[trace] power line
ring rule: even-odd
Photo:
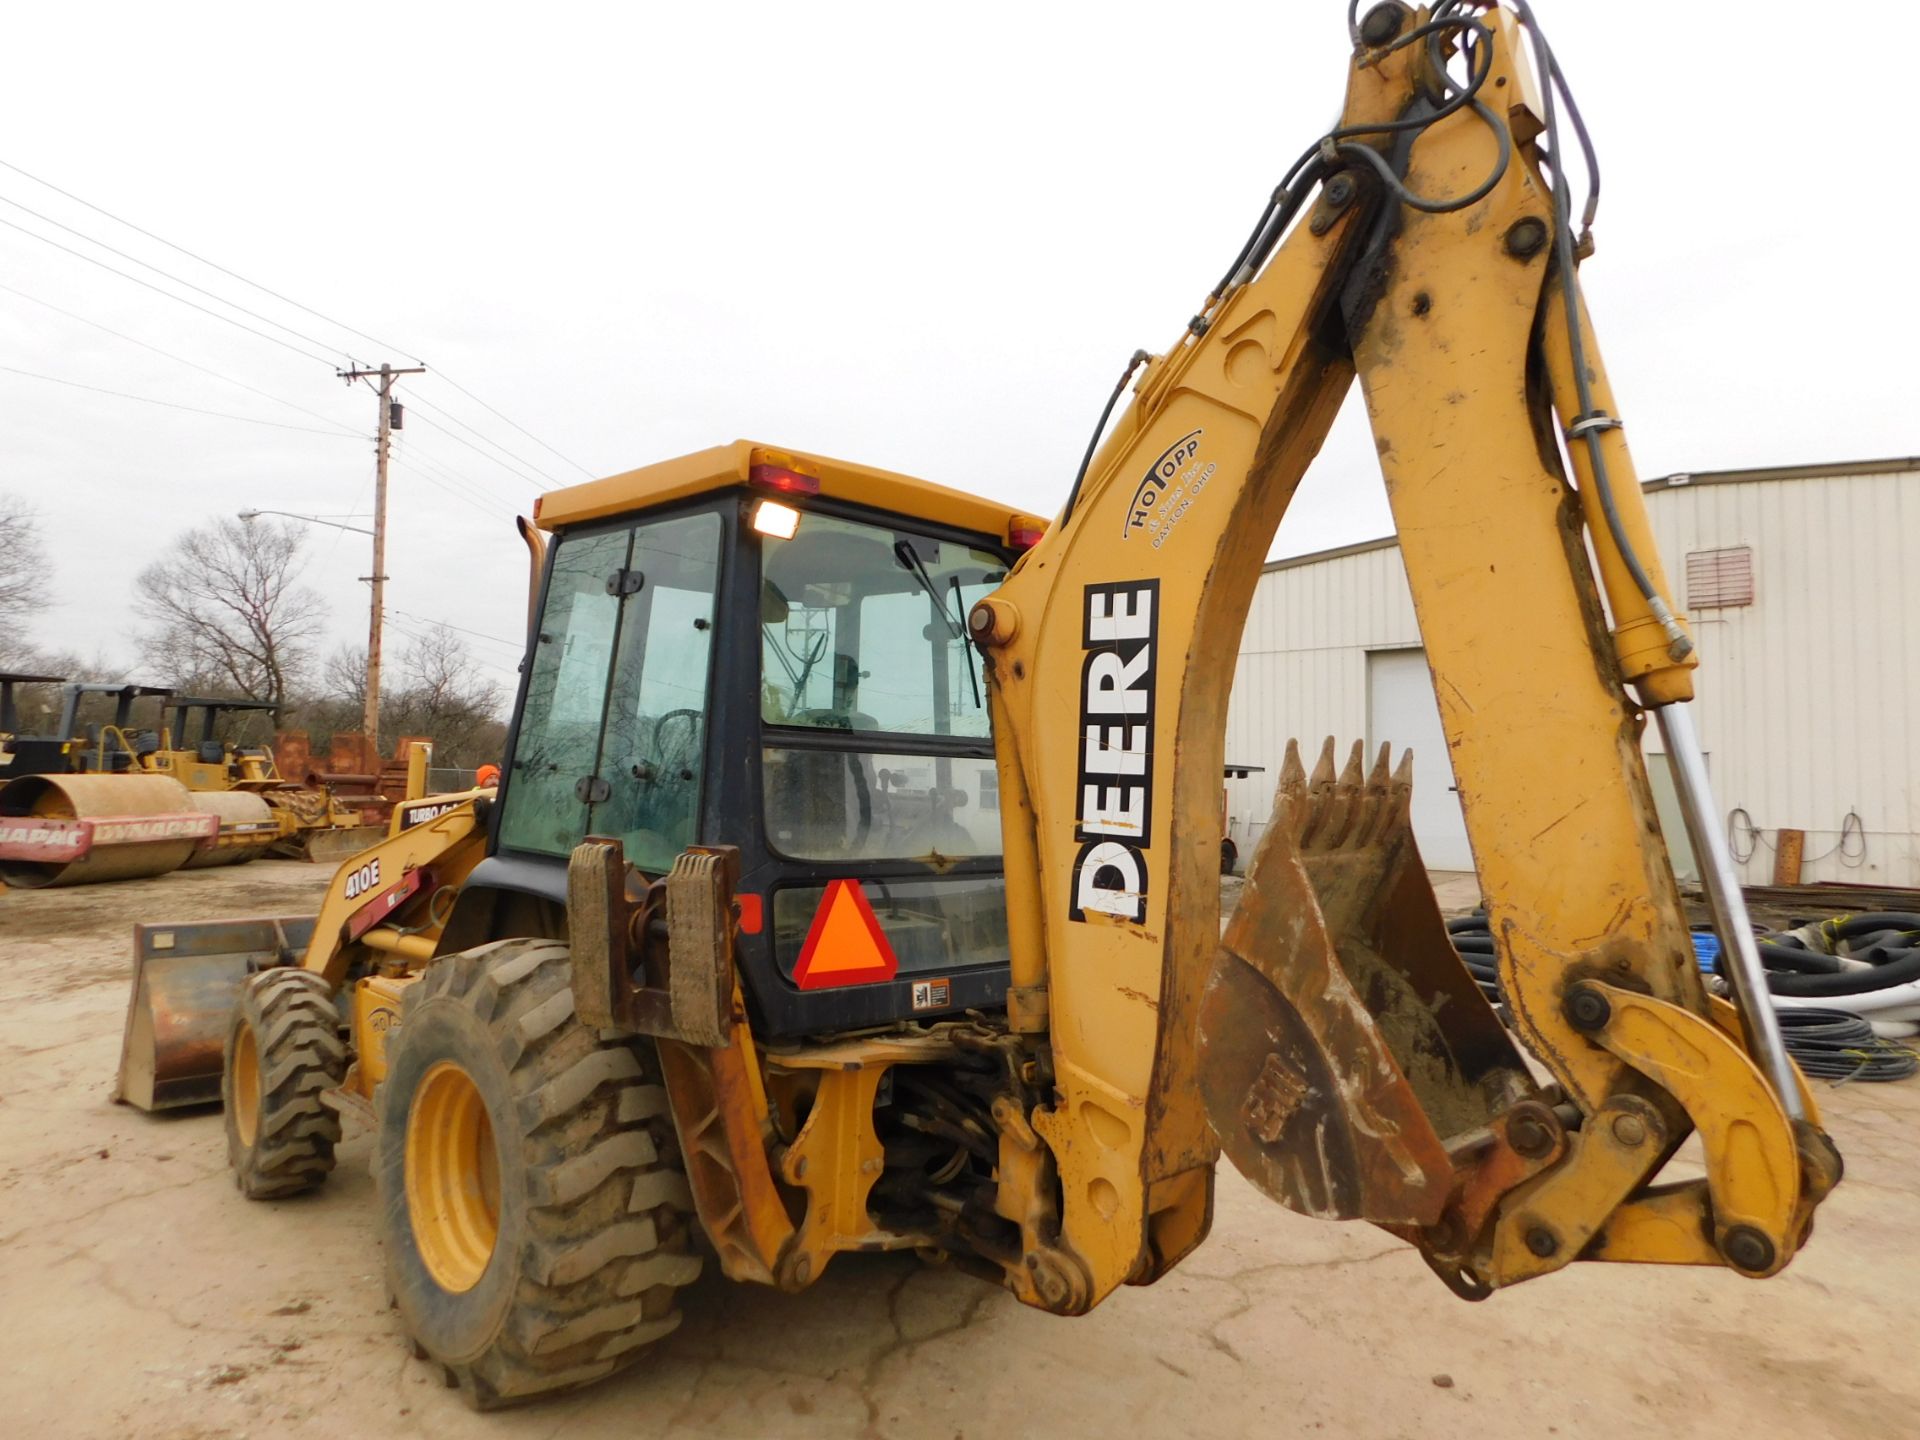
[[[538,490],[544,491],[548,487],[541,485],[539,481],[474,445],[426,416],[416,416],[420,422],[439,431],[450,439],[513,474]]]
[[[438,378],[507,424],[590,478],[596,478],[595,473],[572,459],[523,427],[452,379],[443,370],[435,372]]]
[[[469,653],[467,658],[470,665],[482,667],[491,672],[494,679],[503,682],[503,688],[509,692],[509,698],[518,685],[518,665],[509,666],[503,661],[476,654]],[[433,638],[391,617],[389,621],[395,630],[405,638],[423,645],[432,643]],[[390,618],[395,612],[389,608],[386,613]],[[436,625],[442,622],[425,622]]]
[[[396,452],[396,456],[410,464],[421,477],[431,479],[437,475],[443,483],[441,488],[453,487],[453,493],[460,493],[483,505],[490,507],[492,513],[517,514],[512,505],[495,492],[481,488],[479,484],[454,471],[420,451],[415,442],[408,441]]]
[[[45,180],[1,158],[0,165],[78,204],[242,283],[365,340],[382,349],[400,351],[420,363],[407,349],[378,339],[227,268]]]
[[[390,607],[389,614],[401,616],[419,623],[437,626],[468,636],[501,645],[517,653],[524,651],[525,645],[523,641],[513,641],[454,625],[448,622]]]
[[[536,464],[512,452],[439,406],[419,397],[416,386],[409,390],[412,404],[417,407],[424,407],[443,417],[520,464],[524,465],[556,486],[563,483]]]
[[[340,428],[342,434],[360,434],[325,415],[216,371],[183,357],[56,305],[1,282],[0,290],[13,294],[61,315],[186,366],[192,369]]]
[[[391,344],[254,280],[46,180],[2,158],[1,166],[134,232],[294,308],[375,345],[413,355],[411,348]],[[252,310],[85,233],[4,196],[0,200],[84,240],[255,319],[320,348],[353,359],[350,353]],[[0,221],[11,228],[140,285],[254,335],[331,366],[335,362],[327,356],[314,355],[275,336],[267,334],[148,282],[8,220]],[[438,377],[482,409],[590,479],[596,474],[444,373],[438,371]],[[558,481],[537,465],[508,450],[440,407],[420,401],[508,456],[557,485]],[[479,450],[475,451],[539,489],[539,481]]]
[[[230,300],[225,297],[165,270],[128,252],[123,251],[77,229],[7,197],[0,195],[0,203],[11,206],[121,258],[141,266],[172,281],[253,318],[323,349],[335,349],[324,342]],[[338,350],[339,354],[352,360],[348,351]]]
[[[416,465],[414,471],[416,477],[441,490],[484,515],[490,520],[497,520],[500,512],[496,510],[490,510],[482,503],[477,501],[468,494],[441,480]],[[400,456],[403,461],[408,457]]]
[[[348,430],[322,430],[209,409],[113,390],[0,364],[0,371],[92,392],[188,412],[298,432],[341,438],[363,438]]]
[[[168,298],[309,359],[317,360],[332,369],[336,362],[328,356],[318,355],[194,302],[108,264],[9,220],[0,217],[0,224],[8,227]]]

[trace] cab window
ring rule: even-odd
[[[764,801],[769,844],[777,853],[804,860],[883,859],[941,860],[999,855],[1001,841],[984,681],[965,627],[970,607],[1004,579],[1005,560],[991,552],[906,529],[809,514],[790,540],[771,540],[763,547],[761,607]]]
[[[500,835],[503,848],[564,857],[589,831],[621,836],[630,862],[651,873],[663,873],[682,849],[697,840],[703,788],[714,609],[722,523],[710,510],[661,520],[607,534],[559,540],[505,793]]]

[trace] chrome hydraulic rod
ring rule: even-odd
[[[1739,880],[1725,836],[1719,824],[1698,735],[1688,704],[1678,703],[1652,707],[1667,753],[1684,819],[1701,870],[1702,882],[1727,961],[1726,968],[1742,1016],[1752,1057],[1766,1075],[1788,1115],[1797,1120],[1807,1119],[1794,1066],[1787,1055]]]

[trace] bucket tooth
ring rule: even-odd
[[[1349,846],[1361,847],[1375,842],[1380,836],[1389,816],[1389,771],[1387,765],[1387,746],[1383,745],[1365,779],[1359,811],[1348,838]]]
[[[1365,745],[1355,745],[1336,776],[1334,740],[1327,740],[1310,777],[1290,742],[1277,786],[1274,816],[1248,866],[1248,882],[1221,944],[1199,1016],[1202,1096],[1224,1151],[1258,1188],[1305,1214],[1405,1226],[1434,1224],[1456,1188],[1454,1153],[1531,1087],[1523,1061],[1453,949],[1419,855],[1410,820],[1411,755],[1382,746],[1367,768]]]
[[[1364,781],[1364,773],[1362,767],[1363,743],[1356,741],[1350,751],[1346,762],[1332,788],[1325,822],[1316,834],[1314,848],[1332,850],[1343,848],[1354,834],[1361,815]]]
[[[1303,848],[1313,845],[1325,829],[1335,784],[1335,740],[1330,735],[1324,743],[1315,767],[1306,784],[1303,804],[1297,810],[1298,822],[1294,832],[1295,841]]]

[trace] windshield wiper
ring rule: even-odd
[[[914,575],[929,597],[951,636],[961,644],[967,654],[969,673],[976,709],[983,708],[975,657],[964,624],[964,606],[961,622],[947,611],[945,601],[936,588],[927,569],[909,540],[896,540],[893,548],[897,561]],[[959,589],[957,576],[950,578],[957,597]]]
[[[977,659],[970,637],[963,634],[959,642],[967,657],[969,676],[977,710],[983,707],[978,676]],[[965,613],[964,597],[957,576],[950,576],[949,581],[955,604],[955,612],[963,617]]]

